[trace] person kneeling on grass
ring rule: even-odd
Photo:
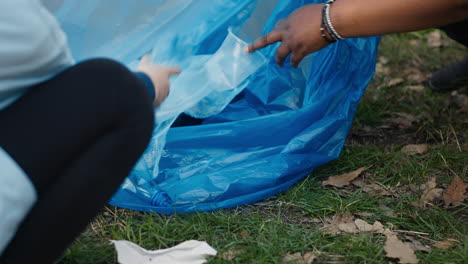
[[[278,23],[273,31],[261,37],[249,45],[246,52],[251,52],[281,41],[276,53],[276,61],[281,67],[286,59],[290,54],[290,62],[293,67],[297,67],[304,57],[325,47],[334,42],[348,38],[373,36],[392,33],[413,31],[436,27],[441,27],[450,37],[468,47],[468,0],[452,0],[448,1],[438,0],[377,0],[373,1],[365,0],[331,0],[323,4],[311,4],[301,7],[288,17]],[[433,74],[428,83],[434,91],[445,91],[457,89],[468,83],[468,56],[464,59]]]
[[[94,59],[75,64],[70,54],[65,36],[54,17],[45,9],[40,0],[0,0],[0,226],[0,263],[53,263],[106,203],[130,171],[148,145],[154,122],[154,107],[160,105],[169,93],[169,75],[178,74],[178,69],[163,68],[151,64],[147,56],[143,58],[136,74],[117,62],[106,59]]]

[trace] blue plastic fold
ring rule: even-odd
[[[338,42],[307,57],[297,70],[288,65],[280,69],[274,61],[275,45],[249,55],[242,52],[247,42],[273,29],[275,23],[303,5],[324,1],[248,0],[66,0],[60,7],[50,4],[68,35],[73,54],[77,60],[98,56],[112,57],[134,68],[144,54],[151,53],[154,62],[165,65],[179,65],[183,72],[171,80],[172,86],[169,97],[155,113],[156,123],[152,139],[141,159],[109,203],[131,209],[169,214],[174,213],[215,210],[255,202],[286,190],[317,167],[338,157],[343,146],[359,101],[374,73],[378,38],[350,39]]]

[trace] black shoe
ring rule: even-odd
[[[434,92],[447,92],[451,91],[456,90],[463,87],[468,84],[468,56],[462,60],[447,66],[438,71],[434,73],[428,82],[429,85]]]

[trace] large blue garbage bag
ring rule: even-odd
[[[79,60],[99,56],[112,57],[134,68],[144,54],[151,53],[154,62],[166,65],[179,65],[184,72],[172,80],[171,94],[161,108],[155,111],[156,125],[150,145],[132,172],[111,200],[111,204],[130,209],[163,213],[205,211],[251,203],[286,190],[317,167],[338,157],[343,146],[359,101],[374,72],[378,38],[352,39],[338,42],[307,57],[297,70],[288,65],[279,69],[274,60],[275,45],[250,55],[242,52],[247,42],[272,29],[277,21],[287,16],[302,5],[324,1],[273,0],[68,0],[55,5],[57,0],[44,0],[55,13],[68,35],[73,54]]]

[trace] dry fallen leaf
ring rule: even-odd
[[[355,213],[355,215],[363,217],[372,217],[376,214],[368,212],[367,212],[358,212],[360,213]]]
[[[365,186],[367,184],[361,179],[359,178],[351,182],[351,184],[357,187],[360,187],[361,188]]]
[[[316,256],[311,252],[306,252],[303,257],[304,261],[306,264],[310,264],[314,262],[314,260],[318,257]]]
[[[355,171],[336,176],[332,176],[322,183],[323,186],[327,186],[329,185],[337,187],[343,187],[348,185],[355,179],[364,171],[368,168],[363,167]]]
[[[300,252],[299,252],[292,254],[288,253],[283,259],[284,264],[285,263],[304,264],[309,264],[313,263],[316,258],[316,256],[310,252],[306,252],[303,256]]]
[[[377,184],[368,184],[370,185],[366,185],[361,189],[365,192],[372,196],[391,196],[392,194],[392,193]]]
[[[459,206],[463,202],[466,197],[465,194],[467,186],[459,176],[456,176],[448,187],[446,191],[443,195],[443,199],[448,207],[451,203],[454,206]]]
[[[388,87],[392,87],[402,83],[404,82],[404,79],[402,78],[393,78],[395,79],[391,79],[388,83],[388,85],[387,83]]]
[[[228,251],[221,254],[221,258],[224,260],[229,261],[231,261],[238,255],[246,252],[245,249],[239,248],[233,248]]]
[[[399,263],[406,263],[410,264],[414,263],[418,263],[418,259],[413,250],[408,244],[402,242],[397,236],[397,234],[391,231],[387,230],[385,234],[387,239],[386,240],[384,249],[387,257],[399,259]]]
[[[401,151],[406,153],[410,155],[420,154],[424,154],[428,152],[429,149],[427,144],[420,144],[418,145],[408,145],[403,147]]]
[[[425,87],[422,85],[412,85],[405,87],[409,90],[416,92],[421,92],[425,90]]]
[[[342,223],[338,225],[338,229],[343,232],[345,233],[352,234],[356,234],[361,232],[357,227],[355,223],[354,222],[351,222],[347,223]]]
[[[329,219],[326,221],[329,222],[325,224],[323,228],[325,229],[324,235],[325,234],[335,234],[340,232],[340,231],[344,232],[348,231],[357,233],[358,231],[353,221],[354,216],[350,213],[346,213],[338,213],[333,216],[331,220]]]
[[[455,243],[457,243],[460,241],[453,239],[448,239],[444,241],[439,241],[433,244],[433,247],[441,249],[447,249],[453,247]]]
[[[354,217],[351,213],[347,212],[349,213],[340,214],[336,214],[333,218],[333,220],[331,224],[339,231],[347,233],[358,233],[358,231],[353,221]]]
[[[323,227],[327,230],[324,234],[333,234],[337,233],[342,232],[350,234],[355,234],[363,232],[383,233],[385,229],[381,223],[377,221],[372,225],[361,219],[357,219],[353,221],[353,215],[349,213],[339,214],[334,215],[331,221],[329,219],[329,224],[327,224]]]
[[[392,113],[398,117],[389,118],[388,120],[393,123],[398,125],[400,128],[405,129],[412,127],[413,123],[417,123],[419,120],[416,116],[406,113],[399,112],[395,113]]]
[[[435,176],[428,182],[427,184],[426,182],[425,188],[421,197],[421,201],[426,202],[431,202],[440,197],[443,191],[444,190],[440,188],[436,188],[437,185]]]
[[[356,219],[354,222],[359,231],[364,232],[383,233],[385,229],[383,225],[379,222],[377,221],[372,225],[369,224],[365,221],[360,219]]]
[[[424,82],[427,78],[420,70],[420,69],[413,67],[408,67],[402,72],[406,75],[406,79],[411,82],[413,83],[417,83],[419,84]]]
[[[442,46],[442,42],[441,33],[438,31],[434,31],[430,33],[427,40],[429,46],[432,47],[437,48],[435,47],[440,47]]]

